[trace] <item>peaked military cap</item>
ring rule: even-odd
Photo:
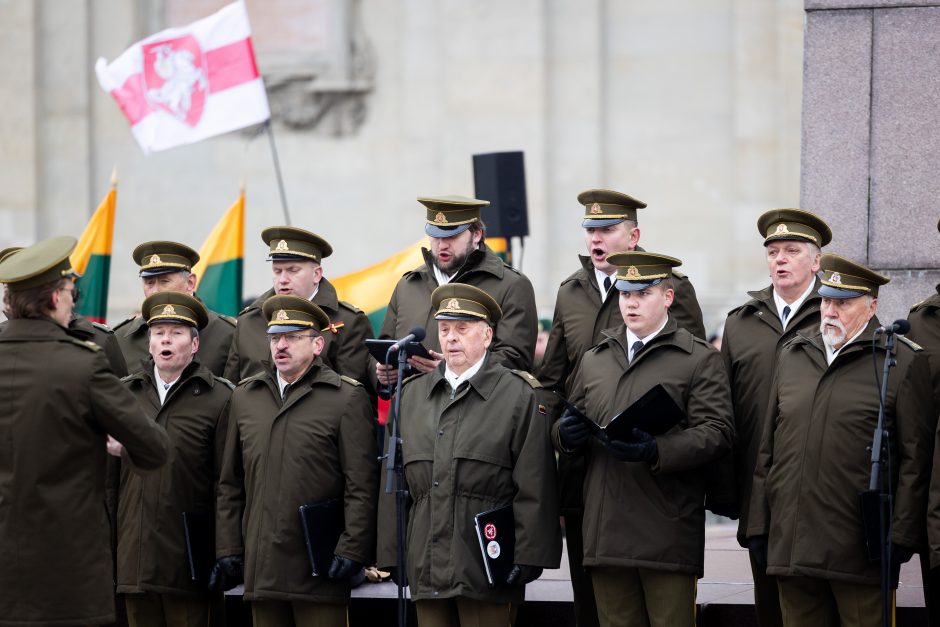
[[[267,333],[272,334],[307,330],[322,331],[330,326],[330,320],[328,316],[320,307],[309,300],[291,295],[276,295],[265,300],[262,306],[262,311],[268,322]]]
[[[470,320],[475,321],[482,320],[494,325],[502,318],[502,312],[500,306],[488,293],[476,287],[461,283],[447,283],[435,289],[431,294],[432,308],[436,310],[435,319],[440,320]]]
[[[626,220],[637,221],[636,210],[647,207],[645,203],[626,194],[610,190],[600,189],[589,189],[579,194],[577,199],[585,208],[585,214],[582,223],[583,228],[601,228],[618,224]]]
[[[135,248],[132,254],[134,260],[140,267],[139,276],[145,277],[184,271],[188,272],[198,263],[200,256],[195,250],[183,244],[169,241],[149,241],[141,244]]]
[[[162,291],[154,294],[146,298],[141,305],[141,314],[147,324],[151,326],[158,323],[169,322],[195,327],[201,330],[208,324],[208,313],[204,305],[197,299],[187,294],[176,291]]]
[[[847,299],[867,295],[877,297],[879,287],[888,283],[891,279],[877,273],[862,265],[835,254],[829,253],[822,255],[820,261],[821,281],[822,285],[819,289],[820,296],[836,299]]]
[[[764,213],[758,218],[757,225],[760,235],[765,238],[764,245],[777,240],[786,240],[807,241],[821,248],[831,242],[832,234],[830,228],[823,220],[814,214],[798,209],[773,209]]]
[[[669,256],[642,251],[629,251],[608,254],[606,260],[611,264],[617,267],[615,287],[622,292],[638,291],[644,288],[657,285],[667,278],[672,277],[672,268],[682,265],[681,260]]]
[[[489,201],[455,195],[454,196],[420,197],[416,200],[424,205],[427,211],[425,230],[426,234],[432,237],[441,238],[453,237],[469,229],[471,224],[480,219],[480,213],[482,208],[489,205]]]
[[[9,290],[18,291],[36,287],[68,277],[77,277],[78,275],[72,268],[69,257],[77,244],[77,240],[70,236],[57,236],[40,241],[33,245],[10,253],[0,261],[0,283],[7,284]]]
[[[287,226],[276,226],[265,229],[260,236],[269,247],[268,261],[276,261],[296,259],[303,259],[310,260],[320,263],[322,259],[330,256],[333,250],[330,244],[317,234],[299,228]]]
[[[13,254],[22,249],[24,247],[15,246],[11,246],[13,247],[8,247],[0,250],[0,262],[1,262],[8,257]]]

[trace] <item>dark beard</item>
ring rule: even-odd
[[[469,256],[469,252],[459,255],[453,255],[450,261],[446,264],[442,264],[438,258],[434,256],[434,264],[441,272],[447,276],[452,276],[463,266]]]

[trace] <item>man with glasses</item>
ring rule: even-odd
[[[25,248],[0,262],[0,282],[6,285],[5,299],[10,318],[0,337],[0,433],[4,434],[0,450],[0,619],[11,624],[54,624],[101,625],[115,621],[107,514],[104,507],[105,487],[106,435],[111,434],[125,445],[122,459],[131,469],[155,469],[166,461],[169,448],[165,430],[147,418],[113,372],[98,345],[80,340],[66,333],[74,308],[74,286],[69,257],[77,242],[73,237],[54,237]]]
[[[368,393],[360,383],[327,367],[321,357],[331,322],[322,309],[307,298],[280,294],[267,299],[260,308],[266,320],[271,366],[241,381],[232,396],[226,444],[218,491],[216,552],[219,557],[210,580],[210,588],[229,589],[244,579],[246,600],[252,603],[252,616],[255,627],[307,625],[346,627],[350,590],[349,578],[373,560],[378,470],[375,429]],[[298,512],[298,507],[335,501],[342,501],[343,528],[328,570],[312,577]]]

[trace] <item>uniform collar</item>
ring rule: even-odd
[[[469,254],[463,266],[457,270],[450,281],[460,281],[462,276],[471,272],[486,272],[499,279],[503,278],[505,269],[502,261],[485,243],[481,243],[479,247]],[[422,247],[422,253],[425,263],[412,272],[434,279],[437,284],[436,277],[433,271],[434,260],[430,250]]]
[[[485,401],[490,397],[500,377],[499,370],[496,365],[491,363],[490,351],[488,350],[481,363],[479,370],[467,380],[467,389],[473,388]],[[430,398],[435,389],[439,386],[443,386],[449,394],[452,389],[449,383],[445,380],[444,373],[445,365],[443,361],[435,370],[428,374],[432,379],[428,386],[427,398]]]

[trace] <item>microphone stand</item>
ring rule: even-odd
[[[405,526],[406,504],[408,493],[405,483],[400,433],[400,420],[402,381],[408,357],[407,351],[403,345],[398,351],[398,374],[392,406],[391,416],[392,420],[385,457],[386,469],[386,494],[392,494],[394,484],[396,510],[397,576],[398,599],[397,604],[399,627],[407,627],[407,605],[404,591],[407,586],[405,544]],[[387,366],[392,352],[390,347],[385,360]]]
[[[895,339],[894,333],[886,333],[885,346],[886,351],[879,394],[879,409],[877,425],[874,432],[871,450],[871,474],[868,493],[877,494],[878,512],[878,538],[880,546],[880,564],[882,607],[882,627],[891,627],[891,617],[889,607],[891,603],[891,557],[892,550],[889,531],[893,510],[893,497],[890,489],[885,490],[885,481],[882,474],[882,457],[886,454],[890,436],[885,424],[885,406],[890,368],[896,366],[897,362],[893,355]],[[887,481],[891,482],[891,477],[887,476]]]

